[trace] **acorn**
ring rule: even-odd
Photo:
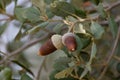
[[[74,51],[75,51],[77,47],[77,43],[75,37],[76,36],[72,33],[67,33],[63,35],[62,38],[62,42],[64,45],[65,46],[66,46],[68,50],[73,52]]]
[[[63,44],[62,46],[62,36],[57,34],[56,34],[51,37],[52,38],[47,41],[40,47],[39,52],[38,54],[44,56],[50,54],[55,51],[62,48]]]

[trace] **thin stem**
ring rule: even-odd
[[[51,22],[62,22],[64,21],[60,19],[58,20],[49,19],[48,21]]]
[[[39,69],[36,77],[35,80],[40,80],[40,76],[42,69],[43,68],[46,61],[46,58],[48,57],[44,57],[44,59],[43,59]]]
[[[120,57],[116,56],[113,56],[113,58],[120,62]]]
[[[102,21],[100,22],[99,23],[99,24],[104,25],[108,25],[109,22],[107,21]],[[115,22],[118,23],[120,22],[120,17],[118,17],[120,16],[116,17]]]
[[[109,56],[107,62],[106,60],[106,65],[98,78],[98,80],[101,80],[105,73],[108,67],[107,65],[108,65],[112,58],[114,54],[115,50],[117,46],[120,35],[120,25],[119,27],[116,39],[115,40],[112,50]]]
[[[79,79],[79,77],[74,75],[71,73],[70,76],[76,79]]]
[[[118,1],[112,4],[106,9],[107,11],[111,10],[116,7],[120,5],[120,1]]]
[[[3,56],[7,56],[7,54],[1,51],[0,50],[0,54],[5,55]]]
[[[50,33],[49,35],[47,34],[37,39],[31,41],[27,43],[21,47],[14,51],[10,53],[8,53],[9,55],[4,57],[4,58],[1,62],[0,60],[0,64],[2,64],[11,57],[15,56],[16,55],[21,54],[19,53],[26,49],[35,44],[46,38],[50,36]]]
[[[0,21],[7,21],[12,19],[8,18],[6,19],[0,19]]]

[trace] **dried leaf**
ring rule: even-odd
[[[64,78],[69,76],[73,70],[73,68],[68,68],[60,72],[55,75],[55,78],[59,79]]]

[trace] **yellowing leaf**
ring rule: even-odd
[[[55,75],[55,78],[60,79],[60,78],[64,78],[69,76],[73,70],[73,68],[68,68],[60,72]]]
[[[78,24],[80,25],[74,27],[74,32],[77,33],[86,33],[86,30],[84,29],[82,24]]]

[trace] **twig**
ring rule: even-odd
[[[104,7],[105,9],[106,7],[106,11],[109,11],[116,7],[120,5],[120,1],[116,1],[118,2],[113,3],[108,6]],[[94,9],[89,10],[89,12],[97,11],[96,8],[92,8]]]
[[[79,79],[79,77],[74,75],[71,73],[70,76],[76,79]]]
[[[63,22],[63,20],[59,19],[58,20],[56,19],[57,20],[51,19],[47,20],[50,22]]]
[[[12,19],[8,18],[6,19],[0,19],[0,21],[7,21]]]
[[[107,21],[101,21],[103,22],[99,22],[99,24],[104,25],[108,25],[109,22]],[[116,23],[119,23],[120,21],[120,16],[118,16],[115,20]]]
[[[0,54],[4,55],[5,57],[7,54],[1,51],[0,50]]]
[[[115,40],[112,50],[109,56],[107,61],[106,62],[107,65],[105,66],[103,70],[97,80],[101,80],[105,73],[108,67],[109,66],[107,66],[111,60],[114,54],[115,50],[117,46],[118,41],[120,36],[120,25],[119,27],[116,39]]]
[[[120,62],[120,57],[116,56],[113,56],[113,58]]]
[[[31,46],[37,43],[46,38],[50,36],[50,33],[49,35],[47,34],[37,39],[31,41],[27,43],[21,47],[14,51],[10,53],[8,53],[9,55],[4,57],[4,58],[0,63],[1,65],[3,63],[11,57],[16,56],[14,55],[21,54],[19,53]]]
[[[108,25],[110,23],[107,21],[101,21],[103,22],[99,22],[99,24],[104,25]],[[120,21],[120,17],[118,16],[115,20],[116,23],[119,23]]]
[[[42,69],[43,68],[47,57],[44,57],[44,58],[41,64],[36,77],[35,80],[40,80],[40,76]]]
[[[118,1],[112,4],[106,9],[107,11],[111,10],[116,7],[120,5],[120,1]]]

